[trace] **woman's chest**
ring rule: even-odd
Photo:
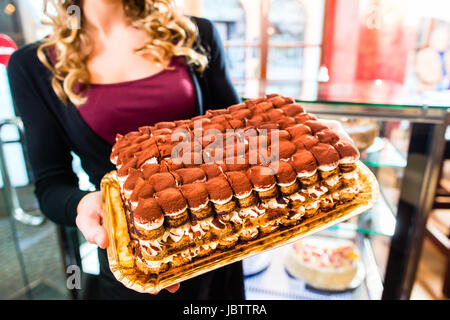
[[[135,80],[150,76],[158,73],[163,70],[163,66],[155,62],[154,56],[149,54],[145,55],[136,53],[136,49],[142,46],[144,42],[142,39],[137,39],[132,35],[121,35],[120,37],[111,39],[111,41],[103,42],[96,44],[87,62],[87,67],[90,74],[90,82],[96,84],[101,84],[116,83]]]

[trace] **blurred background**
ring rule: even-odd
[[[178,4],[186,14],[208,18],[214,22],[223,41],[232,78],[240,95],[245,98],[255,97],[274,92],[293,97],[305,105],[307,110],[322,117],[341,121],[360,149],[363,162],[377,175],[381,189],[380,198],[372,210],[320,233],[317,238],[349,240],[358,256],[358,273],[345,290],[320,290],[307,280],[286,271],[286,261],[296,249],[291,245],[245,260],[247,299],[447,299],[449,295],[450,168],[446,160],[449,156],[448,110],[450,103],[450,2],[443,0],[178,0]],[[95,278],[98,273],[96,247],[87,243],[76,229],[58,227],[41,216],[33,193],[33,175],[28,165],[22,139],[22,128],[11,101],[5,66],[8,57],[14,48],[43,38],[51,31],[43,25],[42,0],[0,0],[0,173],[0,299],[75,299],[95,297]],[[82,290],[69,290],[66,285],[67,265],[78,264],[83,270]],[[74,170],[78,173],[80,188],[88,190],[93,188],[74,153]]]

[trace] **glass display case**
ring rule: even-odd
[[[449,122],[448,109],[450,105],[443,100],[430,100],[423,96],[419,98],[411,96],[373,96],[369,98],[354,94],[346,96],[342,94],[314,100],[298,100],[308,111],[324,119],[335,119],[340,121],[357,144],[359,139],[367,143],[361,153],[361,161],[375,173],[380,186],[380,196],[374,208],[350,220],[322,232],[320,236],[338,239],[351,239],[359,249],[364,268],[364,279],[357,287],[342,292],[318,291],[305,284],[305,282],[290,276],[285,267],[286,255],[292,250],[288,246],[273,252],[264,259],[245,262],[247,298],[252,299],[409,299],[411,292],[421,251],[425,225],[432,206],[445,145],[445,132]],[[328,84],[319,84],[319,92]]]

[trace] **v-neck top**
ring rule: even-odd
[[[170,69],[165,69],[151,76],[136,80],[107,84],[91,84],[87,90],[87,102],[78,108],[80,114],[93,131],[109,143],[113,145],[117,134],[125,134],[131,131],[136,131],[140,126],[151,125],[163,121],[171,121],[192,118],[195,114],[195,89],[184,57],[174,57],[169,64]]]

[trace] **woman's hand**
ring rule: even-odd
[[[108,244],[108,240],[106,232],[103,226],[102,195],[100,191],[89,193],[82,198],[79,203],[77,209],[76,225],[88,242],[98,245],[100,248],[105,249]]]
[[[106,231],[103,225],[103,219],[102,200],[101,191],[89,193],[82,198],[79,203],[77,209],[76,225],[88,242],[98,245],[100,248],[105,249],[108,244],[108,239]],[[172,293],[176,292],[179,288],[181,284],[175,284],[164,289]]]

